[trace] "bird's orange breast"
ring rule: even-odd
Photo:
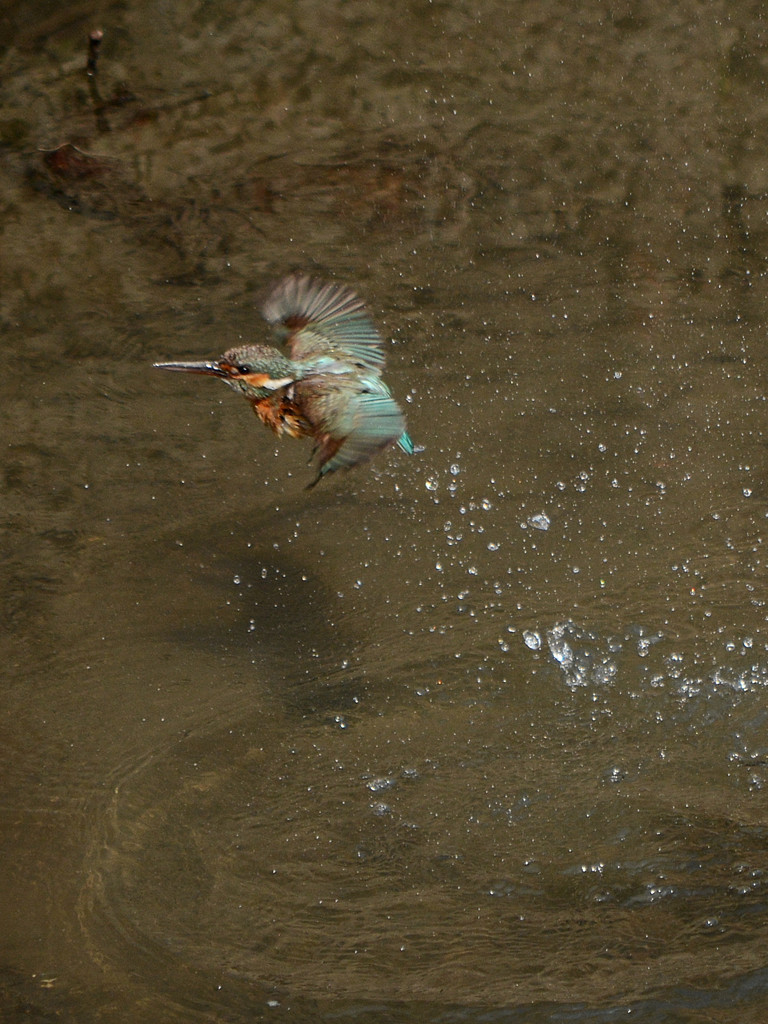
[[[305,419],[296,405],[285,397],[271,397],[253,401],[254,411],[261,421],[278,435],[285,433],[292,437],[298,438],[311,435],[311,426]]]

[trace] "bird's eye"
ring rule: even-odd
[[[246,375],[250,373],[250,367],[246,364],[242,364],[237,367],[238,374]]]

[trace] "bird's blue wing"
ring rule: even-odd
[[[317,479],[338,469],[351,467],[368,460],[377,452],[407,437],[403,412],[378,377],[371,376],[362,380],[356,377],[337,376],[305,380],[295,386],[301,393],[305,414],[313,426],[313,433],[318,445],[319,470]]]

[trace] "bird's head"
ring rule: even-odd
[[[297,379],[296,366],[276,349],[270,347],[253,345],[228,350],[219,359],[207,361],[158,363],[154,364],[156,368],[218,377],[250,399],[258,400],[266,398],[281,388],[289,385]]]

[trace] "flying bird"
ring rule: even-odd
[[[284,350],[269,345],[251,344],[230,349],[217,359],[208,361],[155,363],[159,369],[207,375],[220,378],[246,398],[261,421],[279,435],[313,439],[318,472],[308,487],[312,487],[324,476],[339,469],[358,465],[394,443],[407,454],[414,453],[414,445],[406,430],[404,414],[380,375],[385,359],[380,335],[358,295],[348,286],[320,281],[306,275],[291,275],[278,283],[264,302],[263,315],[273,329]]]

